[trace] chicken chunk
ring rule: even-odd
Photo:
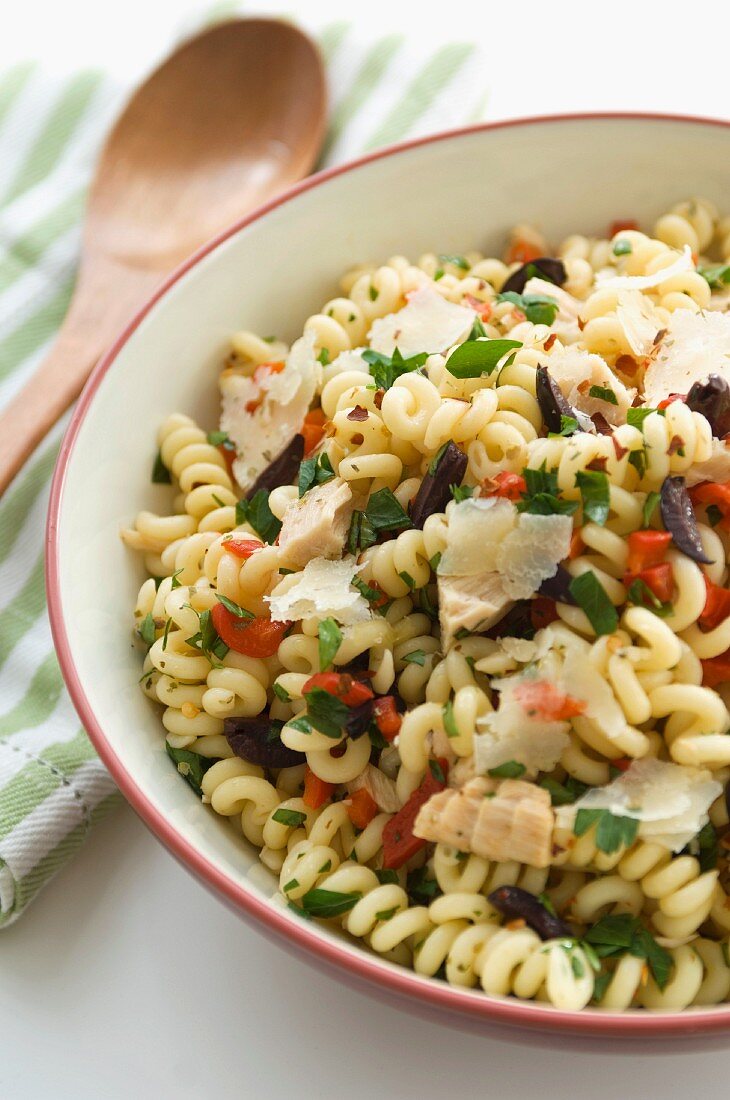
[[[438,576],[439,616],[444,649],[448,648],[456,634],[460,629],[475,630],[485,630],[500,620],[512,606],[514,601],[507,596],[501,576],[493,571],[467,576]]]
[[[368,764],[363,773],[347,784],[348,792],[351,794],[364,787],[382,812],[394,813],[401,809],[402,803],[397,793],[395,782],[373,765]]]
[[[280,555],[282,564],[292,569],[302,569],[312,558],[321,557],[329,559],[339,558],[343,551],[354,506],[353,496],[349,485],[338,477],[309,491],[301,498],[289,504],[284,514],[279,540]]]
[[[462,851],[472,852],[486,859],[504,862],[513,860],[536,867],[545,867],[550,865],[554,817],[548,792],[533,784],[518,780],[507,779],[500,782],[484,777],[471,779],[461,790],[446,789],[432,796],[419,811],[414,827],[414,835],[429,841],[448,844]]]

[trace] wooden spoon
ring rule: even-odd
[[[325,80],[320,56],[310,39],[290,24],[267,18],[221,22],[180,46],[135,93],[110,133],[100,158],[88,205],[79,274],[71,307],[51,351],[36,373],[0,415],[0,494],[4,490],[32,451],[79,393],[99,357],[162,277],[199,246],[244,214],[311,171],[324,137],[326,106]]]

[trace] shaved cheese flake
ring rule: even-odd
[[[478,734],[474,738],[475,771],[479,774],[485,774],[491,769],[512,760],[523,765],[531,776],[540,771],[553,771],[569,742],[567,721],[544,721],[529,717],[514,695],[514,688],[529,678],[519,675],[500,680],[501,687],[498,710],[477,719]]]
[[[550,515],[546,516],[522,513],[515,528],[501,541],[497,555],[497,568],[503,579],[505,592],[513,599],[530,598],[543,582],[556,574],[558,563],[568,556],[573,525],[571,517],[563,515]]]
[[[513,637],[505,637],[497,640],[500,648],[509,656],[522,664],[526,664],[536,659],[539,651],[538,646],[534,640],[530,640]]]
[[[397,312],[375,320],[370,331],[369,338],[372,350],[391,356],[396,346],[405,359],[423,352],[432,353],[443,352],[466,338],[473,324],[475,314],[473,310],[447,301],[429,284],[413,293],[407,305]]]
[[[695,266],[690,247],[685,245],[681,256],[673,263],[652,274],[640,276],[614,275],[601,279],[597,277],[596,281],[598,289],[630,289],[642,290],[649,289],[659,286],[665,281],[685,272],[694,270]]]
[[[307,333],[293,344],[283,371],[265,374],[259,378],[228,374],[221,379],[222,409],[220,425],[236,446],[237,455],[233,468],[237,483],[244,489],[252,485],[261,472],[277,457],[301,428],[305,416],[321,382],[321,366],[314,356],[314,334]],[[255,405],[252,412],[246,406]]]
[[[365,373],[369,373],[369,366],[363,359],[361,354],[364,348],[355,348],[357,349],[347,350],[342,352],[326,367],[324,371],[326,378],[330,378],[337,374],[347,371],[359,371]]]
[[[638,290],[623,290],[619,292],[616,313],[632,352],[637,356],[647,356],[654,348],[659,334],[665,326],[649,299]]]
[[[311,617],[319,619],[333,618],[343,625],[350,625],[366,621],[372,617],[367,600],[352,587],[352,580],[359,569],[354,556],[335,561],[322,558],[315,558],[309,561],[302,572],[285,577],[269,596],[263,597],[270,606],[272,620],[281,622],[298,620]]]
[[[509,500],[498,498],[470,498],[451,506],[448,515],[447,546],[439,563],[437,571],[439,575],[471,576],[496,570],[499,545],[504,537],[514,528],[517,522],[517,511]]]
[[[617,425],[624,423],[635,393],[634,389],[627,389],[606,363],[601,356],[573,345],[556,350],[549,358],[547,365],[551,376],[558,384],[563,394],[575,409],[590,415],[600,412],[610,424]],[[589,395],[590,387],[595,386],[612,390],[616,398],[617,405]]]
[[[723,791],[722,785],[714,779],[709,771],[660,761],[650,757],[633,761],[629,768],[608,785],[588,791],[572,806],[558,809],[558,824],[571,828],[577,809],[606,809],[618,816],[632,816],[640,821],[638,836],[679,852],[709,820],[708,811],[711,804]]]
[[[618,702],[609,683],[593,665],[577,650],[566,651],[562,672],[562,688],[573,697],[585,702],[586,706],[584,717],[594,722],[602,734],[611,740],[619,737],[625,732],[627,725],[623,709]]]
[[[703,462],[693,464],[687,471],[685,476],[686,484],[690,487],[704,481],[708,481],[726,484],[730,481],[730,451],[725,440],[712,439],[712,456]]]
[[[644,383],[646,404],[655,405],[672,393],[686,394],[693,383],[707,378],[710,373],[718,374],[730,381],[730,314],[713,312],[695,312],[681,309],[671,313],[668,331],[662,342],[657,356],[647,369]]]

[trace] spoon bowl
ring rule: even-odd
[[[88,202],[79,273],[71,307],[51,351],[38,370],[0,415],[0,494],[41,439],[80,392],[97,360],[138,306],[162,278],[210,238],[312,170],[323,141],[326,115],[326,90],[322,61],[312,40],[288,22],[262,18],[221,22],[182,44],[132,96],[112,130],[101,153]]]

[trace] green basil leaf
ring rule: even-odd
[[[588,394],[589,397],[601,400],[617,407],[618,403],[617,396],[612,388],[598,385],[591,385]]]
[[[707,281],[711,288],[716,289],[722,289],[730,283],[730,264],[719,264],[706,267],[698,267],[698,273]]]
[[[627,601],[634,605],[646,608],[661,618],[666,618],[672,615],[674,611],[672,602],[663,603],[652,591],[643,579],[637,577],[631,584],[627,591]]]
[[[436,897],[440,896],[442,892],[436,880],[429,878],[427,865],[408,873],[407,878],[406,890],[410,900],[415,905],[429,906]]]
[[[389,488],[384,488],[371,495],[366,508],[365,516],[371,525],[374,531],[378,532],[403,528],[412,526],[410,519],[392,492]]]
[[[609,957],[614,955],[627,953],[646,960],[660,989],[665,987],[671,973],[673,962],[670,954],[658,944],[650,932],[646,929],[638,918],[626,913],[604,917],[588,930],[584,941],[595,946],[600,957]]]
[[[237,604],[228,598],[220,594],[216,593],[216,599],[230,612],[238,618],[243,619],[254,619],[255,615],[251,612]]]
[[[529,322],[536,325],[541,324],[549,326],[554,322],[559,308],[557,301],[551,297],[539,294],[520,294],[513,291],[509,291],[498,295],[497,300],[510,302],[523,312]]]
[[[332,918],[347,912],[358,902],[363,895],[359,892],[351,892],[347,893],[319,888],[313,888],[306,892],[301,899],[301,905],[309,917]]]
[[[642,429],[644,420],[653,413],[657,412],[661,415],[664,415],[664,410],[648,407],[638,407],[627,409],[627,423],[632,426]]]
[[[706,506],[706,514],[708,521],[712,527],[717,526],[724,517],[722,512],[718,506],[713,504],[711,504]]]
[[[588,809],[582,808],[577,811],[574,827],[575,836],[583,836],[592,825],[596,824],[596,844],[598,849],[609,855],[623,847],[629,848],[636,838],[639,823],[638,819],[625,815],[615,815],[606,809]]]
[[[370,348],[366,348],[361,354],[362,359],[369,365],[370,373],[379,389],[388,390],[400,376],[418,369],[424,365],[428,357],[426,352],[404,359],[397,347],[394,351],[392,357],[378,352]]]
[[[511,760],[489,770],[489,775],[495,778],[510,778],[515,779],[520,777],[525,774],[526,769],[523,764],[513,760]]]
[[[162,460],[160,451],[158,449],[153,465],[151,476],[151,482],[159,484],[171,484],[172,480],[170,472],[164,464]]]
[[[588,786],[569,776],[563,784],[548,776],[544,776],[539,781],[538,785],[547,790],[550,795],[552,806],[568,805],[572,804],[588,790]]]
[[[278,682],[274,682],[273,686],[273,690],[278,699],[286,703],[291,702],[291,697],[287,690]]]
[[[169,743],[165,742],[166,753],[175,764],[177,770],[192,788],[198,796],[202,797],[202,782],[205,772],[217,761],[211,758],[204,758],[198,754],[185,749],[173,748]]]
[[[296,811],[286,808],[279,808],[272,814],[272,820],[289,827],[296,828],[304,824],[307,818],[307,813],[300,811]]]
[[[472,497],[475,491],[475,487],[464,485],[459,486],[454,484],[450,485],[450,491],[455,502],[459,503]]]
[[[583,610],[597,635],[611,634],[616,631],[618,624],[618,614],[595,573],[590,569],[571,580],[569,590],[579,607]]]
[[[456,378],[478,378],[485,374],[490,375],[497,366],[500,360],[509,352],[522,347],[522,342],[508,339],[491,339],[489,340],[469,340],[457,347],[446,362],[446,369]]]
[[[605,473],[598,471],[579,471],[576,475],[576,483],[581,493],[584,517],[602,527],[607,522],[610,510],[610,490],[608,477]]]
[[[341,739],[343,729],[346,723],[348,715],[348,708],[341,700],[319,687],[315,687],[304,693],[304,698],[307,704],[307,716],[312,726],[324,735],[333,739]]]
[[[319,654],[320,671],[326,671],[331,665],[342,641],[342,632],[334,619],[328,618],[321,621],[318,626]]]
[[[251,500],[243,499],[238,501],[236,508],[236,525],[248,523],[252,528],[265,542],[273,544],[281,529],[281,521],[276,518],[271,511],[268,500],[269,495],[266,490],[260,489]]]

